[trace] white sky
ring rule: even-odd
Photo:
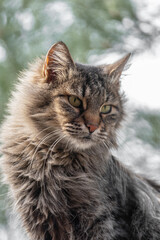
[[[133,54],[130,59],[129,62],[130,67],[124,72],[124,76],[122,76],[121,85],[122,90],[124,90],[128,100],[134,107],[145,107],[149,109],[155,109],[160,110],[160,43],[154,45],[152,49],[144,51],[145,52],[138,54],[140,55]],[[96,63],[99,64],[107,64],[112,63],[118,60],[125,55],[113,54],[114,53],[106,55],[101,56],[101,60]],[[89,58],[91,62],[94,62],[94,57]]]
[[[147,49],[144,53],[137,56],[133,56],[131,60],[131,66],[126,73],[128,74],[122,82],[122,86],[126,93],[129,99],[133,104],[142,106],[147,107],[152,109],[156,109],[160,110],[160,42],[154,43],[152,49]],[[138,14],[142,19],[147,20],[149,16],[154,15],[155,9],[160,9],[160,1],[156,0],[146,0],[138,1],[140,0],[135,0],[139,6],[139,10]],[[154,22],[153,22],[156,27],[160,29],[160,17],[158,18],[154,18]]]
[[[130,101],[136,105],[139,105],[154,109],[159,109],[160,111],[160,45],[159,43],[159,48],[156,54],[154,54],[150,51],[147,51],[142,54],[138,56],[133,57],[131,60],[131,66],[126,72],[127,75],[122,82],[122,87],[125,91]]]

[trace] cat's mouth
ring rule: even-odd
[[[89,136],[84,136],[83,139],[86,140],[91,140],[91,135],[87,135]]]
[[[78,140],[85,141],[89,142],[87,141],[93,141],[93,137],[92,134],[88,133],[90,134],[85,134],[87,133],[84,134],[75,136]]]
[[[93,138],[92,134],[79,134],[75,135],[70,135],[70,136],[69,140],[73,147],[74,145],[76,148],[77,149],[83,150],[91,147],[95,144],[95,142]]]

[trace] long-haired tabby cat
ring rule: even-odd
[[[144,179],[129,171],[116,160],[111,154],[110,149],[117,146],[116,139],[116,132],[119,127],[124,116],[124,97],[120,90],[120,76],[128,59],[129,55],[112,64],[97,66],[82,65],[73,61],[66,44],[59,42],[51,47],[45,59],[39,59],[26,70],[21,76],[8,106],[8,115],[2,127],[2,167],[6,182],[9,184],[19,216],[30,238],[34,240],[141,240],[160,240],[160,216],[159,189],[153,182]]]

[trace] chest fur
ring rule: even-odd
[[[11,181],[16,191],[15,197],[17,204],[17,208],[23,220],[24,226],[31,234],[32,238],[37,240],[41,239],[46,240],[62,240],[67,239],[71,240],[78,239],[103,239],[107,236],[106,240],[113,239],[113,235],[116,224],[113,214],[113,209],[116,209],[116,201],[110,199],[109,193],[108,182],[106,178],[106,171],[107,165],[106,160],[100,159],[95,155],[92,157],[87,154],[62,153],[64,152],[62,151],[52,153],[47,159],[43,148],[43,152],[39,152],[33,159],[21,156],[19,161],[15,160],[8,155],[8,163],[12,169]],[[15,161],[16,161],[16,169],[15,166]]]

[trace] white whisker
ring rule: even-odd
[[[41,145],[45,143],[45,140],[51,137],[56,136],[54,135],[59,133],[59,130],[55,130],[51,132],[44,136],[39,143],[37,147],[36,145],[36,148],[33,154],[30,166],[32,166],[34,159],[35,156],[39,149]]]
[[[46,156],[46,160],[49,155],[51,151],[52,153],[53,151],[53,150],[58,143],[64,138],[65,138],[65,136],[61,136],[55,140],[53,144],[52,144],[47,152]]]
[[[38,134],[34,136],[34,140],[35,139],[42,133],[50,128],[52,128],[50,127],[52,126],[48,127],[39,132]],[[32,142],[29,142],[29,143],[24,149],[22,152],[22,155],[28,147],[32,145]],[[40,139],[40,141],[41,141],[41,140]]]

